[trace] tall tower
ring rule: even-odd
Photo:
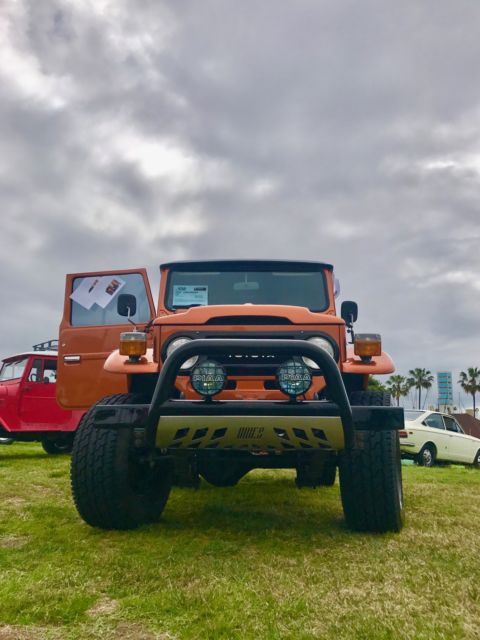
[[[448,371],[437,372],[438,406],[440,411],[448,412],[452,408],[453,404],[452,372]]]

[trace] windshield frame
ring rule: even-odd
[[[237,305],[234,303],[224,303],[221,305],[208,305],[168,306],[168,300],[170,292],[172,274],[186,272],[210,273],[213,271],[217,271],[221,273],[231,273],[235,272],[244,273],[256,273],[260,272],[279,273],[320,273],[325,294],[325,306],[320,309],[314,309],[307,307],[312,313],[321,313],[327,311],[330,307],[331,303],[330,296],[326,274],[323,265],[312,263],[304,268],[300,268],[296,265],[289,265],[288,268],[277,265],[257,263],[252,265],[238,264],[233,263],[219,267],[220,265],[207,262],[200,268],[192,268],[187,262],[184,269],[179,265],[172,266],[168,271],[166,281],[164,295],[164,308],[171,312],[186,311],[193,308],[215,306],[243,306],[243,304]],[[292,305],[265,303],[265,306],[295,306],[299,308],[298,305]],[[259,306],[253,302],[252,307]]]

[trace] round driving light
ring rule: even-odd
[[[181,346],[188,343],[192,341],[192,338],[186,337],[180,337],[171,341],[166,350],[166,356],[167,358],[177,349]],[[195,365],[198,360],[198,356],[194,356],[187,360],[181,365],[180,370],[189,369]]]
[[[333,358],[335,358],[335,351],[333,346],[330,341],[322,337],[318,336],[314,336],[306,340],[309,342],[319,347],[328,353]],[[320,369],[316,362],[309,358],[303,356],[302,361],[309,367],[313,369]]]
[[[223,367],[215,361],[205,361],[194,368],[191,374],[191,382],[193,389],[203,396],[211,397],[223,390],[226,382],[226,373]]]
[[[283,392],[291,397],[295,397],[303,394],[310,388],[312,381],[312,377],[309,370],[302,362],[292,360],[281,365],[277,372],[277,377],[280,388]]]

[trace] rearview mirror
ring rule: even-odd
[[[358,315],[358,306],[356,302],[352,301],[343,301],[341,307],[341,316],[347,325],[350,325],[357,321]]]
[[[128,318],[136,314],[136,297],[131,294],[119,294],[117,300],[117,313],[121,316],[127,317]]]
[[[240,282],[234,283],[233,288],[236,291],[255,291],[259,289],[259,283],[254,281],[246,281],[244,282]]]

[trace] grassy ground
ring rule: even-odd
[[[199,491],[174,489],[160,524],[129,532],[104,532],[91,529],[78,518],[69,495],[68,456],[48,457],[37,444],[20,444],[0,447],[0,640],[118,638],[127,639],[275,639],[439,639],[480,637],[480,471],[458,467],[426,469],[413,466],[403,467],[407,510],[407,525],[400,535],[352,534],[344,528],[338,487],[296,490],[291,471],[255,471],[233,489],[216,489],[204,483]]]

